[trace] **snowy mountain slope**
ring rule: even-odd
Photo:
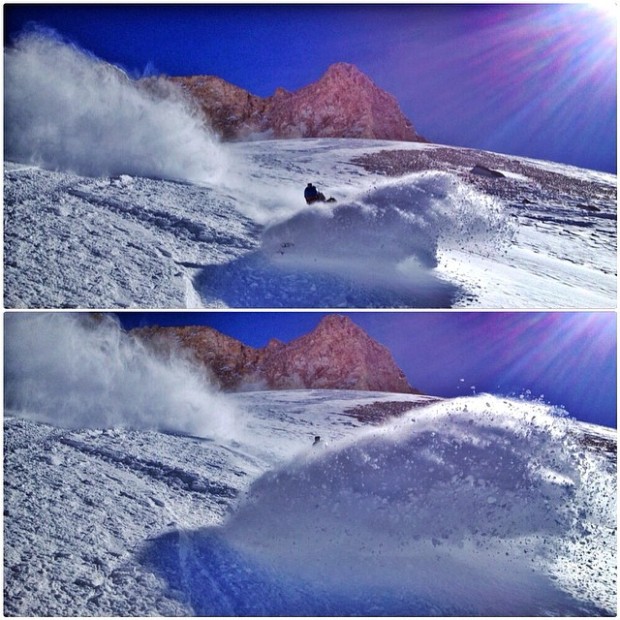
[[[472,151],[423,144],[354,140],[295,140],[242,143],[214,146],[217,171],[191,183],[125,175],[89,177],[5,161],[4,186],[5,307],[152,307],[486,307],[607,308],[616,306],[616,231],[615,176],[552,164],[491,154],[495,167],[507,174],[504,179],[482,181],[466,171]],[[361,166],[358,159],[387,151],[427,154],[429,168],[394,178]],[[337,204],[306,207],[302,190],[310,180],[338,200]],[[588,187],[597,189],[600,197],[588,196]],[[566,193],[555,182],[564,178]]]
[[[202,437],[127,428],[62,428],[44,423],[35,411],[9,411],[5,417],[5,615],[342,615],[346,614],[463,615],[615,615],[615,431],[581,424],[555,415],[545,405],[484,395],[428,404],[430,399],[413,395],[316,390],[248,393],[231,396],[240,415],[233,438],[204,433]],[[357,406],[399,401],[416,408],[381,427],[362,423],[350,413]],[[328,447],[312,447],[313,436],[320,435]]]
[[[362,402],[407,399],[417,402],[412,396],[376,394],[340,393],[325,394],[285,392],[238,396],[248,409],[256,402],[255,418],[237,434],[245,440],[224,442],[154,431],[107,428],[67,430],[5,414],[5,612],[12,615],[134,615],[192,613],[153,574],[140,565],[138,555],[151,537],[222,523],[228,507],[236,502],[254,477],[311,445],[316,432],[327,438],[343,437],[362,424],[352,418],[329,412]]]

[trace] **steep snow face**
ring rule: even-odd
[[[335,609],[338,614],[367,613],[398,615],[542,615],[598,613],[613,610],[613,598],[595,578],[614,562],[614,484],[611,464],[604,466],[606,482],[591,479],[584,470],[587,458],[578,438],[570,435],[570,424],[551,415],[548,407],[482,396],[433,405],[376,431],[364,431],[326,451],[286,465],[261,477],[252,487],[247,500],[226,523],[221,537],[235,553],[250,556],[273,583],[298,578],[320,602],[303,609],[319,614]],[[603,541],[609,546],[603,559],[591,550]],[[292,614],[298,602],[293,595],[284,610]],[[587,515],[597,514],[593,528],[581,520]],[[588,564],[594,568],[588,579],[578,575]],[[270,613],[271,600],[260,612]]]
[[[422,396],[328,391],[243,393],[234,397],[238,407],[246,412],[247,430],[232,440],[113,428],[67,430],[27,420],[16,410],[5,416],[5,614],[10,615],[610,615],[616,614],[615,499],[615,432],[560,418],[545,405],[482,395],[415,408],[426,401]],[[412,411],[384,426],[368,428],[349,413],[355,406],[394,401],[411,402]],[[323,437],[317,447],[311,447],[314,435]]]
[[[189,577],[208,574],[208,566],[195,568],[193,534],[205,526],[221,524],[251,481],[272,467],[307,451],[317,433],[327,442],[346,437],[362,425],[358,420],[341,412],[358,404],[371,404],[381,400],[425,402],[422,396],[344,392],[295,392],[240,394],[229,404],[247,415],[246,424],[238,423],[236,439],[224,440],[205,433],[203,438],[154,430],[136,430],[131,418],[121,427],[104,426],[69,430],[61,425],[67,418],[60,408],[53,426],[25,418],[46,419],[46,415],[33,415],[33,411],[9,410],[5,412],[4,529],[4,610],[7,615],[197,615],[191,599],[201,593],[192,591]],[[178,577],[188,581],[178,589],[150,564],[157,559],[182,562]],[[171,535],[172,556],[167,559],[159,539]],[[170,422],[174,422],[176,408],[170,408]],[[90,419],[85,408],[82,419]],[[140,388],[148,392],[150,384]]]
[[[460,249],[477,255],[497,257],[502,254],[514,233],[508,214],[499,202],[468,187],[453,175],[436,171],[406,176],[398,180],[382,181],[362,195],[355,196],[343,204],[306,210],[282,222],[269,227],[262,236],[262,251],[285,273],[308,273],[319,282],[331,279],[333,288],[323,302],[326,306],[383,307],[447,307],[454,303],[461,293],[459,286],[439,276],[437,270],[441,252]],[[302,303],[298,304],[289,296],[292,305],[318,305],[315,286],[302,296]]]
[[[551,203],[540,181],[523,177],[488,180],[506,185],[511,199],[493,196],[475,186],[456,162],[451,171],[438,161],[437,169],[390,179],[351,163],[358,157],[384,150],[425,152],[433,162],[433,145],[349,140],[295,140],[229,144],[226,155],[234,165],[219,180],[193,185],[126,175],[92,178],[12,163],[5,164],[5,303],[7,307],[193,307],[363,307],[608,308],[616,305],[616,201],[598,202],[600,211],[588,210],[556,198]],[[614,188],[616,177],[558,166],[553,169],[569,181],[588,179]],[[339,201],[334,204],[306,207],[302,193],[309,180]],[[513,159],[497,157],[507,171]],[[455,163],[466,151],[452,149]]]

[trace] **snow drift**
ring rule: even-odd
[[[227,397],[216,390],[191,362],[178,355],[171,355],[167,361],[157,357],[137,341],[126,334],[110,315],[58,314],[30,313],[26,314],[6,313],[5,318],[5,374],[4,397],[5,409],[18,412],[25,417],[67,428],[107,428],[120,427],[181,432],[204,437],[230,437],[242,431],[236,407]]]
[[[51,32],[33,31],[21,36],[4,54],[5,158],[22,163],[30,163],[54,170],[68,170],[87,176],[103,176],[127,174],[201,183],[219,177],[226,159],[225,152],[205,125],[197,109],[166,81],[155,82],[150,88],[140,87],[119,68],[99,60],[75,46],[64,42]]]
[[[184,589],[198,615],[594,615],[610,613],[615,603],[594,578],[614,558],[615,488],[612,472],[599,476],[607,465],[588,456],[570,432],[571,424],[546,405],[481,395],[438,404],[409,414],[407,418],[343,441],[325,450],[315,450],[263,475],[250,488],[247,499],[221,528],[163,536],[144,556],[167,577],[172,587]]]

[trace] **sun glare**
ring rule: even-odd
[[[615,48],[617,40],[617,35],[618,15],[620,12],[618,0],[599,0],[590,2],[585,7],[590,16],[584,15],[585,19],[591,18],[594,28],[599,30],[603,35],[603,39],[606,43]]]
[[[614,0],[599,0],[590,2],[589,5],[592,7],[604,17],[615,20],[617,20],[619,9],[619,3]]]

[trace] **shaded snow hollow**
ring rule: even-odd
[[[201,123],[196,109],[168,84],[141,90],[118,69],[60,43],[32,35],[5,53],[6,117],[4,188],[5,307],[12,308],[368,307],[607,308],[616,306],[616,177],[557,164],[417,143],[330,139],[251,142],[221,145]],[[339,202],[308,208],[303,199],[303,188],[310,181]],[[503,172],[504,178],[484,179],[469,172],[478,162]],[[404,152],[418,159],[403,166]]]
[[[157,359],[111,324],[60,314],[7,314],[4,444],[4,611],[6,615],[205,615],[520,615],[616,615],[616,432],[574,421],[544,403],[482,395],[442,401],[418,395],[346,391],[300,390],[220,394],[183,359]],[[380,425],[381,412],[400,413]]]

